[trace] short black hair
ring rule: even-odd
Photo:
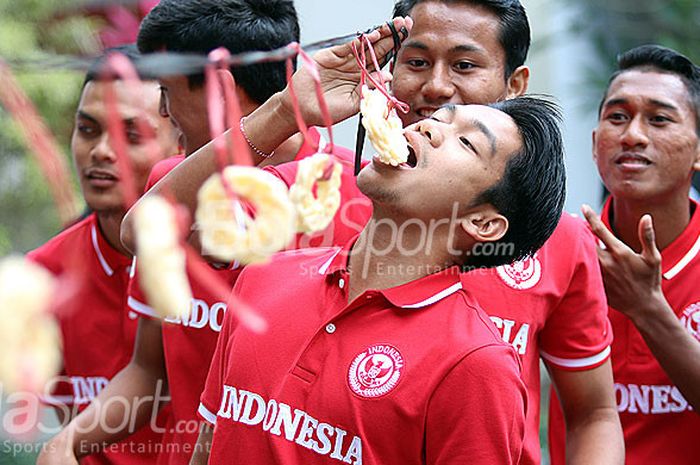
[[[508,219],[509,227],[504,237],[494,243],[493,250],[500,252],[487,255],[482,254],[469,256],[465,264],[465,271],[474,267],[491,267],[508,264],[534,254],[553,233],[562,215],[566,194],[566,173],[564,159],[564,147],[560,126],[562,119],[559,107],[548,99],[529,96],[511,99],[488,105],[509,115],[517,125],[523,143],[521,151],[513,155],[506,165],[503,176],[496,184],[485,191],[474,201],[472,205],[491,204]]]
[[[499,18],[500,24],[499,41],[505,53],[505,79],[509,78],[516,69],[524,64],[531,44],[531,33],[528,19],[525,9],[519,0],[400,0],[395,3],[393,16],[410,16],[410,12],[417,4],[432,1],[449,4],[454,3],[462,3],[484,7],[495,14]]]
[[[139,66],[140,61],[143,57],[138,50],[135,44],[128,44],[105,49],[103,54],[99,56],[90,64],[83,83],[83,88],[88,82],[111,79],[110,73],[105,74],[105,65],[108,56],[114,53],[118,53],[126,56],[134,66],[138,75],[141,80],[154,81],[158,78],[154,73],[150,72],[145,68]]]
[[[224,47],[234,54],[251,51],[264,51],[276,49],[298,40],[300,33],[296,10],[292,0],[161,0],[144,19],[140,27],[137,44],[141,53],[152,53],[161,51],[206,54],[219,47]],[[286,86],[286,69],[284,60],[233,68],[232,72],[236,81],[246,92],[251,99],[260,104]],[[204,82],[204,73],[188,76],[190,87],[201,86]]]
[[[655,71],[677,75],[685,85],[690,98],[690,106],[694,110],[696,118],[696,131],[700,136],[700,69],[687,57],[672,49],[653,44],[648,44],[633,48],[617,56],[617,69],[609,80],[602,100],[599,106],[599,117],[601,116],[604,103],[607,98],[610,87],[613,81],[624,72],[632,70]]]

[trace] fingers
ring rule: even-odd
[[[655,234],[652,217],[646,213],[641,219],[638,226],[638,235],[642,248],[641,255],[648,264],[656,264],[660,263],[661,257],[660,252],[656,245],[655,238]]]
[[[387,55],[395,49],[395,40],[391,29],[388,25],[384,25],[375,32],[380,32],[380,37],[373,41],[370,36],[370,40],[373,44],[377,58],[380,63],[384,63]],[[412,20],[408,17],[404,18],[398,17],[392,20],[392,23],[396,31],[404,29],[408,32],[412,26]],[[399,35],[402,41],[407,37],[400,33]]]
[[[602,241],[608,251],[614,254],[627,246],[616,238],[612,233],[605,225],[597,214],[593,211],[591,207],[587,205],[582,205],[582,213],[589,224],[593,233]]]
[[[379,62],[381,62],[387,54],[393,50],[394,46],[394,39],[390,28],[386,23],[384,25],[365,34],[369,42],[373,44],[375,52]],[[352,44],[359,50],[366,45],[358,38],[345,44],[333,47],[329,50],[338,58],[346,58],[352,54]],[[395,29],[397,30],[402,41],[406,39],[413,25],[413,20],[409,17],[397,17],[392,20]],[[368,55],[368,69],[374,70]]]

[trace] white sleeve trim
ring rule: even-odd
[[[216,421],[217,419],[216,415],[212,413],[201,403],[200,404],[198,410],[199,415],[203,418],[209,423],[213,425],[216,425]]]
[[[564,368],[584,368],[593,366],[605,360],[609,356],[611,351],[610,346],[607,346],[604,350],[597,354],[589,357],[577,359],[570,359],[557,357],[549,354],[543,351],[540,351],[541,357],[547,361]]]
[[[151,307],[139,301],[131,296],[129,296],[127,300],[127,304],[129,308],[138,313],[153,318],[160,319],[160,317],[156,311]]]

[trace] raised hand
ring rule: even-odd
[[[321,84],[331,117],[334,123],[344,120],[356,114],[359,110],[361,95],[360,84],[361,72],[352,51],[353,42],[358,49],[363,46],[358,38],[352,42],[322,50],[313,55],[319,71]],[[294,74],[293,81],[294,89],[296,93],[304,120],[309,126],[320,126],[324,124],[316,97],[313,78],[308,69],[302,67]],[[380,62],[394,49],[394,42],[390,27],[386,24],[367,35]],[[410,17],[400,18],[393,18],[393,24],[396,29],[410,31],[413,23]],[[285,89],[282,101],[289,114],[293,116],[293,109],[289,92]],[[390,79],[391,75],[387,71],[382,71],[386,79]],[[405,34],[399,34],[403,40]],[[371,67],[370,71],[378,72]]]
[[[604,224],[596,213],[588,206],[583,206],[582,211],[593,232],[605,246],[597,249],[609,305],[632,319],[643,318],[645,312],[651,308],[658,308],[658,304],[665,301],[662,290],[661,254],[656,245],[652,219],[650,215],[644,215],[639,222],[638,233],[642,248],[641,252],[637,253],[616,237]]]

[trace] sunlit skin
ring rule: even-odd
[[[455,202],[464,207],[471,205],[481,193],[500,180],[509,159],[521,149],[522,140],[515,122],[505,113],[486,106],[471,105],[439,109],[432,117],[407,127],[404,132],[416,158],[415,168],[405,165],[394,167],[381,163],[375,158],[358,176],[358,185],[362,192],[374,201],[376,209],[388,209],[401,217],[428,220],[432,219],[449,218]]]
[[[101,228],[112,245],[121,249],[118,239],[119,223],[126,211],[122,187],[126,174],[120,171],[108,128],[108,109],[105,102],[105,90],[107,85],[114,85],[118,102],[117,107],[125,128],[128,145],[126,153],[132,168],[131,174],[138,194],[142,193],[152,166],[159,160],[178,153],[178,132],[167,119],[159,114],[159,88],[156,82],[150,81],[143,84],[141,94],[135,99],[129,95],[133,91],[119,80],[113,84],[91,81],[84,87],[76,113],[75,125],[71,141],[71,147],[82,191],[88,207],[97,213]],[[139,117],[146,122],[154,138],[141,133],[137,123]],[[106,223],[116,223],[116,234],[110,234],[111,229]]]
[[[652,204],[665,203],[678,192],[682,192],[681,198],[686,199],[692,176],[693,168],[700,169],[700,149],[695,116],[688,92],[681,78],[673,74],[647,71],[634,70],[623,73],[613,81],[603,104],[598,127],[593,134],[594,158],[603,181],[614,197],[643,201]]]
[[[520,95],[526,91],[529,72],[524,66],[517,69],[508,79],[505,75],[505,53],[499,41],[500,24],[497,16],[483,7],[455,2],[447,4],[442,2],[426,2],[415,5],[410,14],[414,22],[412,30],[399,53],[392,84],[392,91],[397,98],[408,103],[411,108],[408,114],[401,115],[404,126],[428,117],[443,104],[487,104]]]

